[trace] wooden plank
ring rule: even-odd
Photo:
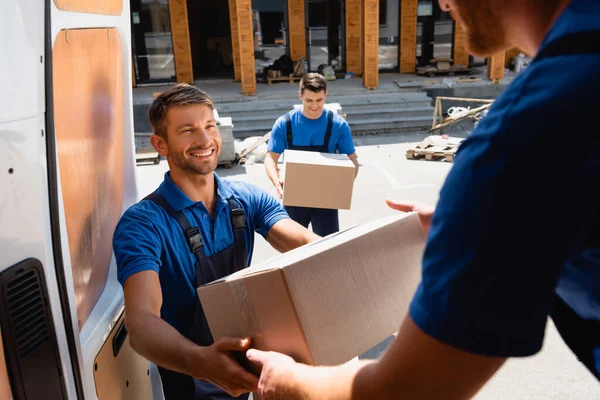
[[[232,42],[233,53],[234,73],[234,80],[237,82],[241,81],[240,56],[241,48],[240,48],[238,20],[237,17],[237,7],[236,0],[229,0],[230,27]]]
[[[256,89],[255,61],[254,54],[254,38],[252,18],[252,9],[251,0],[234,0],[236,3],[236,10],[239,32],[238,31],[239,42],[241,43],[240,50],[240,67],[241,89],[242,93],[246,95],[256,95]]]
[[[363,64],[362,68],[363,84],[367,89],[375,89],[378,85],[379,72],[378,68],[379,42],[379,0],[363,0],[362,9],[362,44]]]
[[[192,59],[189,34],[187,8],[186,0],[169,0],[169,7],[173,46],[173,51],[174,55],[176,76],[177,82],[183,82],[193,84],[194,80],[192,65]]]
[[[402,0],[400,10],[400,73],[414,73],[416,68],[416,48],[417,26],[417,10],[418,0]]]
[[[505,66],[504,68],[505,58],[505,52],[501,52],[488,58],[487,75],[489,79],[496,83],[504,77],[504,72]]]
[[[54,0],[54,3],[59,10],[70,12],[78,12],[94,14],[113,15],[121,15],[123,8],[123,0]]]
[[[361,0],[346,0],[346,68],[347,72],[351,72],[358,76],[362,76],[362,56],[361,35],[362,23]]]
[[[467,34],[465,29],[462,24],[455,20],[454,49],[453,57],[454,61],[454,65],[460,65],[468,67],[469,63],[469,54],[468,49]]]
[[[305,16],[305,0],[288,0],[288,20],[289,48],[290,56],[293,61],[298,61],[302,57],[306,58],[306,39]]]

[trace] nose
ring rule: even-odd
[[[194,137],[194,143],[196,146],[206,148],[204,147],[209,147],[211,143],[211,140],[209,135],[205,128],[201,128],[197,129],[196,134]]]

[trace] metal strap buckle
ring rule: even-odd
[[[190,227],[192,228],[188,228],[185,232],[189,247],[192,252],[195,252],[198,248],[203,247],[203,243],[201,235],[199,231],[198,227]]]
[[[246,227],[246,218],[243,209],[239,208],[236,208],[231,210],[232,218],[232,224],[234,229],[245,229]]]

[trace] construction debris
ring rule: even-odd
[[[464,140],[463,138],[449,137],[445,135],[441,136],[434,135],[428,137],[414,147],[407,150],[406,155],[407,159],[415,160],[444,161],[453,162],[457,150],[460,144]]]

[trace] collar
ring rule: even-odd
[[[169,171],[167,171],[164,176],[164,180],[163,181],[157,190],[157,192],[165,198],[168,203],[174,210],[179,211],[185,208],[195,205],[196,203],[189,198],[171,179]],[[217,195],[226,201],[233,196],[233,192],[229,186],[228,182],[222,181],[216,172],[214,174],[215,184],[217,188]]]

